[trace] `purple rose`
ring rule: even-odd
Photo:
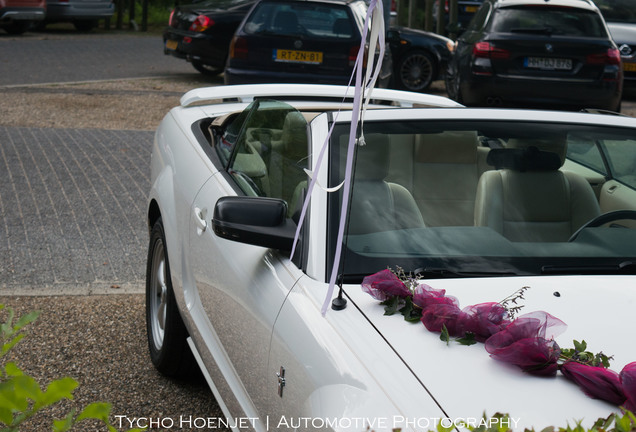
[[[457,324],[461,311],[456,304],[439,303],[430,305],[425,309],[423,311],[421,321],[429,331],[436,332],[441,332],[443,327],[445,326],[450,336],[461,336]]]
[[[458,325],[462,333],[470,332],[474,334],[477,341],[483,342],[491,336],[507,327],[510,323],[507,311],[501,304],[494,302],[489,302],[468,306],[463,309],[459,319]]]
[[[435,289],[425,284],[420,284],[415,288],[413,296],[413,303],[424,310],[430,305],[441,304],[453,304],[458,307],[459,303],[455,297],[445,295],[445,289]]]
[[[562,321],[544,312],[534,312],[519,317],[502,330],[496,333],[486,340],[485,347],[492,357],[498,360],[516,365],[526,372],[536,375],[547,376],[554,376],[558,368],[557,364],[560,354],[560,348],[552,337],[563,331],[566,326]]]
[[[384,301],[394,296],[398,296],[404,298],[410,296],[411,292],[406,286],[393,272],[388,269],[384,270],[364,278],[362,284],[362,290],[370,295],[377,300]]]
[[[636,413],[636,362],[633,362],[626,365],[619,374],[619,378],[622,386],[623,391],[626,397],[626,400],[624,404],[625,408],[635,413]]]
[[[604,367],[582,364],[575,361],[568,361],[561,366],[561,372],[569,379],[573,381],[590,397],[607,401],[616,405],[624,405],[626,397],[623,391],[619,377],[617,373]]]

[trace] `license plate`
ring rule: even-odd
[[[466,6],[465,8],[465,12],[470,13],[475,13],[477,11],[478,7],[479,6]]]
[[[275,49],[273,52],[273,60],[279,62],[291,62],[300,63],[317,64],[321,64],[323,60],[323,52],[289,50]]]
[[[572,59],[552,58],[547,58],[527,57],[525,61],[525,67],[530,68],[545,70],[568,70],[572,69]]]
[[[172,50],[176,50],[178,46],[178,42],[174,40],[167,40],[166,43],[166,48]]]
[[[623,70],[626,71],[632,72],[636,72],[636,63],[623,63]]]

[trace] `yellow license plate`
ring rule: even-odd
[[[478,10],[478,6],[466,6],[465,9],[466,12],[470,13],[474,13]]]
[[[624,71],[635,72],[636,70],[636,63],[623,63],[623,69]]]
[[[273,55],[274,61],[283,62],[293,62],[302,63],[317,64],[321,64],[323,60],[323,53],[321,52],[307,51],[289,50],[275,49]]]
[[[167,40],[166,43],[166,48],[172,50],[176,50],[178,46],[178,42],[174,40]]]

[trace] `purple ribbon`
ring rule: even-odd
[[[371,0],[366,15],[360,47],[348,87],[349,88],[355,75],[355,87],[347,155],[341,213],[336,246],[328,290],[321,310],[322,316],[326,314],[334,289],[339,269],[346,219],[348,208],[353,164],[358,126],[362,121],[362,115],[363,87],[369,89],[365,99],[368,100],[381,68],[384,52],[385,41],[384,36],[384,18],[382,12],[382,0]],[[307,196],[304,201],[290,256],[294,255],[299,236],[313,189],[323,160],[324,154],[333,131],[335,120],[319,153],[314,172],[308,187]],[[378,59],[373,69],[368,69],[365,82],[363,84],[362,75],[365,47],[372,14],[373,20],[372,38],[369,48],[372,59],[375,52],[376,40],[380,50]],[[377,9],[381,12],[373,14]]]

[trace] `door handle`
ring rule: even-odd
[[[207,213],[207,209],[202,209],[196,208],[194,209],[195,215],[195,221],[197,229],[197,235],[201,235],[206,231],[207,227],[206,217]]]

